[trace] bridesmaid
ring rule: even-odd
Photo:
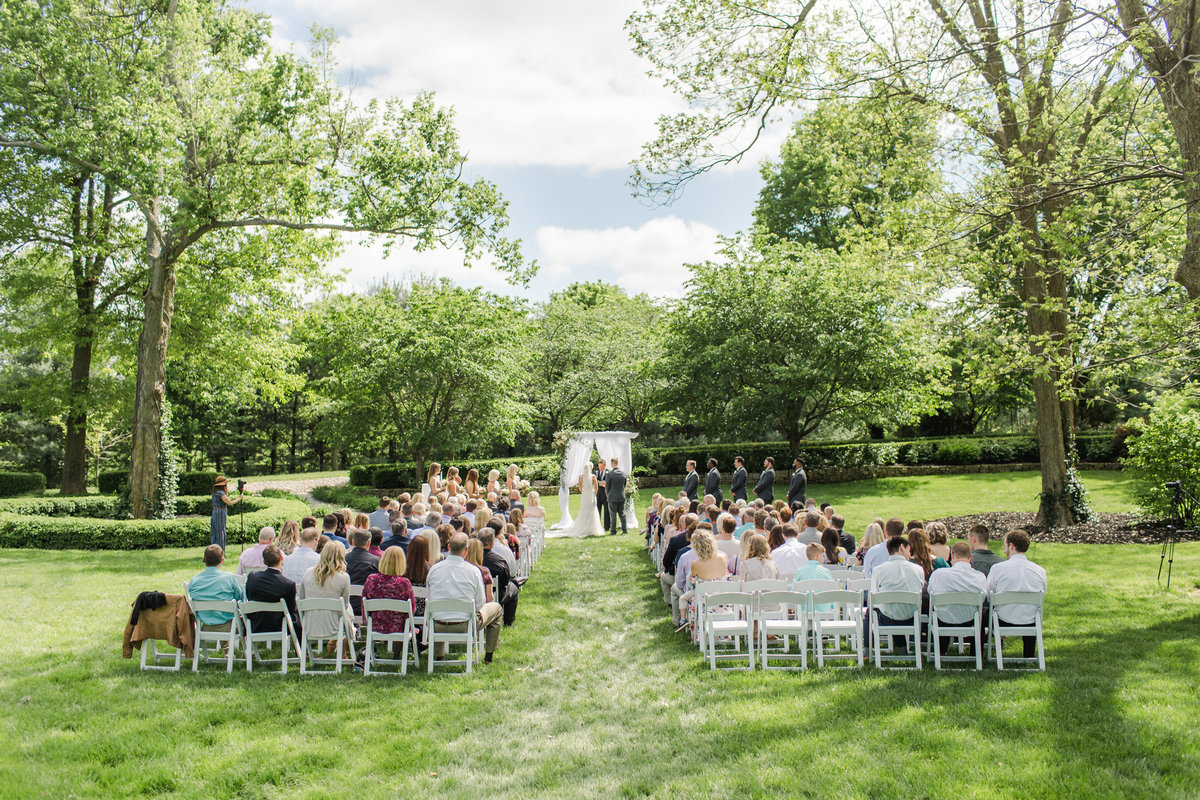
[[[441,466],[438,462],[433,462],[429,468],[426,481],[430,488],[429,493],[429,497],[434,497],[440,492],[441,488],[440,476]]]
[[[478,484],[479,474],[477,469],[471,468],[468,472],[465,480],[463,484],[462,489],[468,498],[477,499],[480,497],[480,493]]]
[[[506,483],[506,498],[513,490],[520,492],[518,469],[517,464],[512,464],[507,468]]]
[[[448,497],[456,497],[461,493],[462,487],[459,478],[459,469],[453,466],[448,469],[447,478],[446,489]]]

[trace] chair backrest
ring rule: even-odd
[[[411,616],[413,612],[413,605],[411,600],[406,600],[377,598],[363,600],[363,606],[364,610],[368,615],[373,612],[382,611],[402,612]]]
[[[840,605],[850,610],[860,609],[862,599],[861,593],[842,589],[829,589],[827,590],[812,592],[811,599],[814,607],[824,605]]]
[[[237,600],[196,600],[192,599],[190,603],[193,612],[208,611],[231,613],[236,615],[238,608]]]
[[[859,592],[870,591],[871,587],[871,579],[859,577],[845,581],[845,587],[847,590]]]
[[[305,598],[297,601],[297,607],[300,612],[320,610],[342,612],[347,608],[344,602],[341,598]]]
[[[288,608],[284,599],[273,602],[253,601],[242,601],[237,604],[239,614],[248,632],[253,632],[253,625],[248,615],[261,612],[281,612],[283,616],[279,630],[269,631],[274,635],[287,627]]]
[[[359,585],[351,584],[349,588],[349,597],[357,597],[361,598],[363,593],[363,586]]]
[[[921,605],[921,593],[904,591],[883,591],[870,593],[870,603],[872,608],[876,608],[882,605],[908,605],[915,606],[914,615],[919,614]]]
[[[413,586],[412,589],[414,599],[428,599],[428,589],[424,586]]]
[[[724,580],[715,580],[713,581],[703,581],[696,584],[694,590],[694,596],[699,599],[704,597],[714,592],[718,592],[723,591],[728,592],[732,590],[736,591],[738,585]]]
[[[754,595],[746,592],[730,591],[715,591],[708,593],[705,597],[705,601],[706,605],[714,606],[742,606],[753,607],[754,601]]]
[[[970,606],[981,610],[984,600],[984,594],[980,592],[970,592],[958,591],[956,592],[944,592],[930,595],[930,608],[931,612],[939,606]]]
[[[448,598],[442,599],[427,599],[425,608],[427,618],[434,619],[438,613],[449,613],[473,615],[477,612],[473,601]]]
[[[741,582],[741,591],[749,593],[757,592],[778,591],[788,591],[790,582],[777,579],[757,579],[759,580],[745,581]]]
[[[240,586],[244,589],[246,585],[247,580],[247,576],[243,574],[244,575],[233,574],[234,579],[238,582]]]
[[[792,591],[803,592],[815,592],[835,590],[841,589],[841,584],[838,580],[810,579],[795,582],[792,586]]]
[[[760,607],[772,605],[777,605],[803,607],[807,608],[808,602],[808,593],[786,590],[770,590],[760,592],[759,597]]]
[[[265,571],[266,567],[250,566],[252,567],[245,567],[242,572],[247,576],[254,573]]]
[[[992,594],[990,598],[990,604],[993,609],[1008,605],[1023,605],[1036,606],[1040,609],[1043,605],[1044,601],[1044,594],[1039,592],[1023,592],[1011,591]]]

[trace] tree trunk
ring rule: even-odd
[[[89,314],[78,319],[74,331],[74,349],[67,400],[66,431],[62,477],[60,488],[62,495],[85,494],[87,487],[86,439],[87,431],[89,378],[93,352],[94,318]]]
[[[330,469],[335,471],[339,469],[340,455],[340,448],[334,444],[330,449],[330,454],[331,464]]]
[[[289,472],[293,474],[297,472],[298,425],[298,404],[299,394],[293,396],[291,419],[291,432],[289,462]]]
[[[165,372],[176,282],[175,262],[164,253],[162,245],[154,234],[148,233],[146,249],[150,280],[144,294],[144,320],[138,348],[138,367],[136,383],[129,483],[132,515],[137,519],[147,519],[157,494],[159,465],[160,427],[163,401],[165,394]]]

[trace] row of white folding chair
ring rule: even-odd
[[[435,663],[444,666],[464,666],[466,675],[471,673],[473,664],[481,660],[483,655],[482,631],[478,625],[478,614],[473,602],[464,600],[443,599],[439,600],[426,600],[424,622],[422,630],[422,643],[428,648],[426,653],[428,672],[432,673]],[[437,614],[465,615],[468,629],[460,632],[437,630]],[[447,649],[452,645],[461,645],[465,647],[464,659],[435,659],[436,648],[439,643],[446,645]]]

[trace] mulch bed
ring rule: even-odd
[[[1001,540],[1007,531],[1019,528],[1027,531],[1035,542],[1105,544],[1161,544],[1167,532],[1167,522],[1162,520],[1147,520],[1137,513],[1095,513],[1087,523],[1075,526],[1051,528],[1034,526],[1035,514],[1023,512],[990,512],[973,515],[949,517],[939,520],[947,525],[952,539],[965,539],[969,528],[977,524],[987,525],[992,539]],[[1200,532],[1191,531],[1177,537],[1178,541],[1200,541]]]

